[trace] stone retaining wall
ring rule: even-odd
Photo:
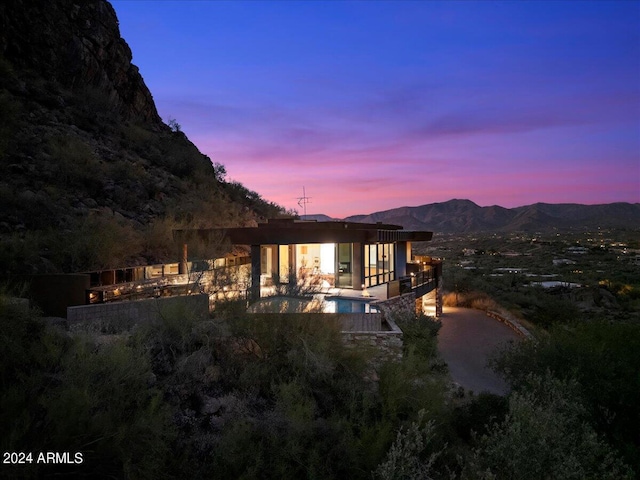
[[[393,317],[394,314],[401,315],[408,314],[413,315],[416,311],[416,297],[414,292],[408,293],[385,300],[370,302],[382,311],[386,318]]]
[[[343,341],[347,347],[368,348],[375,351],[375,361],[398,360],[402,358],[403,346],[403,333],[393,320],[387,318],[386,321],[390,329],[387,331],[380,331],[376,332],[368,331],[342,331]]]
[[[206,294],[156,298],[133,301],[126,301],[67,307],[67,322],[71,331],[82,331],[96,333],[119,333],[130,330],[137,325],[153,323],[159,321],[163,315],[194,315],[201,318],[206,318],[209,313],[209,300]]]
[[[490,317],[495,319],[503,323],[508,326],[515,331],[518,335],[527,339],[532,339],[533,337],[531,333],[519,323],[519,321],[512,315],[506,312],[490,311],[486,311],[486,314]]]

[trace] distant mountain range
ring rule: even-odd
[[[455,199],[446,202],[429,204],[413,207],[402,207],[373,213],[366,215],[358,215],[347,217],[341,220],[355,222],[374,223],[378,222],[401,225],[408,230],[425,230],[443,233],[465,233],[487,231],[522,231],[529,232],[593,228],[627,228],[636,229],[640,228],[640,204],[620,203],[593,205],[571,204],[551,204],[541,203],[508,209],[497,205],[482,207],[469,200]],[[307,215],[304,219],[314,219],[320,221],[339,220],[323,215]]]

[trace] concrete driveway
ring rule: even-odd
[[[444,307],[443,314],[440,318],[442,325],[438,337],[438,349],[442,357],[448,365],[452,380],[468,390],[478,393],[485,391],[491,393],[503,395],[508,392],[508,386],[499,376],[486,367],[487,358],[500,345],[510,341],[517,341],[521,338],[508,326],[488,316],[483,312],[472,309],[452,307]]]

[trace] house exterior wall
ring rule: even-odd
[[[361,243],[357,242],[353,244],[353,287],[354,290],[362,290],[362,286],[364,285],[364,272],[363,265],[364,245]]]
[[[407,271],[406,266],[407,262],[411,257],[411,246],[410,242],[398,241],[395,246],[396,254],[396,278],[400,278],[407,275]]]

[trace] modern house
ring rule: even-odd
[[[387,284],[387,298],[413,291],[418,298],[438,287],[441,276],[441,263],[424,257],[419,261],[412,257],[412,242],[430,241],[433,234],[428,231],[408,231],[397,225],[375,223],[302,221],[291,218],[269,220],[254,227],[225,228],[196,231],[200,240],[225,241],[233,245],[250,245],[251,267],[251,285],[250,296],[255,299],[260,297],[261,287],[280,283],[295,282],[329,288],[348,289],[356,291]],[[194,232],[178,231],[175,239],[186,242]]]
[[[219,288],[215,279],[233,283],[223,288],[227,295],[247,295],[254,301],[271,287],[293,282],[297,286],[311,287],[308,291],[317,291],[345,296],[371,296],[384,301],[410,293],[417,303],[427,293],[436,290],[436,315],[442,312],[439,291],[442,274],[441,262],[430,257],[412,257],[412,242],[431,241],[432,231],[405,231],[401,226],[377,223],[303,221],[290,218],[269,220],[254,227],[241,227],[174,231],[174,238],[182,246],[182,257],[178,263],[123,268],[64,275],[42,275],[29,277],[32,293],[45,313],[50,316],[68,317],[68,308],[162,297],[186,296],[205,291],[209,291],[209,300],[215,302],[218,297],[211,287]],[[188,261],[187,254],[191,243],[208,251],[227,252],[219,258]]]

